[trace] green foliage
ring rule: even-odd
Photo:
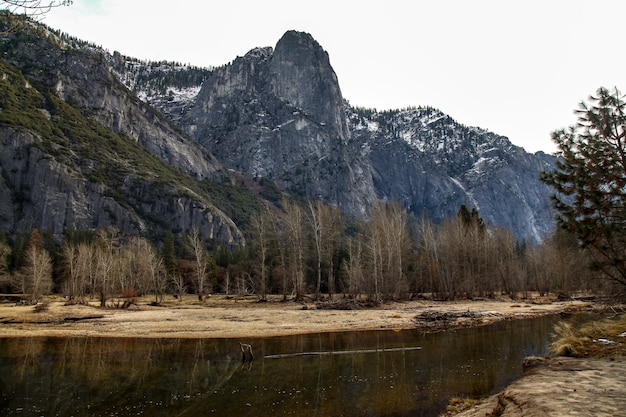
[[[262,188],[259,194],[264,198],[269,201],[277,205],[278,205],[283,198],[283,194],[278,187],[275,182],[270,179],[264,178],[259,179],[259,184]]]
[[[250,223],[250,217],[253,212],[258,212],[260,209],[259,200],[240,182],[234,183],[227,181],[222,182],[204,181],[203,186],[210,196],[215,205],[218,207],[240,227],[245,229]]]
[[[176,259],[175,244],[174,234],[171,230],[167,230],[163,239],[163,244],[161,252],[161,256],[163,260],[164,266],[169,275],[173,275],[176,273],[177,265]]]
[[[169,229],[168,223],[148,209],[158,203],[180,197],[200,200],[210,205],[214,201],[222,205],[236,222],[247,222],[248,210],[255,207],[255,199],[240,185],[201,183],[161,160],[133,140],[116,134],[97,121],[90,118],[86,111],[74,107],[43,88],[40,92],[18,70],[0,60],[0,126],[34,132],[41,139],[29,145],[39,148],[46,157],[53,158],[75,173],[103,186],[103,194],[114,199],[118,204],[134,211],[159,229]],[[15,198],[20,197],[19,190],[15,190]]]
[[[578,125],[554,132],[552,138],[559,148],[560,158],[554,171],[542,173],[542,180],[556,189],[556,193],[553,197],[554,206],[558,212],[557,220],[560,226],[573,232],[583,246],[593,248],[596,256],[595,266],[620,283],[626,286],[626,103],[623,96],[616,88],[613,92],[601,87],[595,97],[591,96],[588,103],[582,103],[578,112]]]
[[[38,91],[23,77],[19,71],[7,65],[2,61],[0,61],[0,125],[9,125],[18,128],[23,128],[32,129],[44,136],[48,136],[52,134],[52,123],[47,119],[46,101],[43,95]]]
[[[457,218],[461,220],[463,224],[466,228],[475,227],[481,231],[486,231],[486,226],[482,218],[480,217],[476,208],[472,208],[471,213],[465,204],[462,204],[457,214]]]

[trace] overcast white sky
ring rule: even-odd
[[[53,9],[43,22],[54,28],[129,56],[154,60],[166,59],[202,66],[220,66],[258,46],[274,46],[285,31],[293,29],[310,33],[328,53],[344,96],[354,105],[382,110],[424,105],[435,106],[465,125],[478,126],[508,137],[513,143],[533,152],[539,150],[553,152],[555,148],[549,136],[552,131],[575,123],[574,109],[600,86],[626,90],[626,64],[624,20],[626,13],[626,0],[532,0],[518,1],[496,0],[321,0],[301,2],[293,0],[75,0],[73,6]]]

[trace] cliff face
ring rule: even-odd
[[[508,139],[482,129],[464,126],[436,109],[420,108],[398,111],[377,112],[351,108],[349,117],[352,134],[367,154],[373,170],[374,184],[379,196],[392,200],[399,200],[414,213],[437,221],[447,217],[454,216],[461,204],[476,208],[489,225],[510,228],[518,238],[528,238],[534,241],[539,241],[554,228],[554,216],[549,198],[552,190],[539,180],[539,172],[553,168],[554,157],[541,153],[531,154],[511,144]]]
[[[353,108],[345,102],[327,53],[309,34],[289,30],[274,47],[257,48],[218,69],[199,69],[164,63],[144,63],[57,35],[34,23],[29,30],[0,33],[0,227],[12,233],[34,228],[51,229],[59,236],[67,227],[94,228],[113,225],[126,232],[157,233],[168,228],[183,232],[195,226],[207,237],[234,244],[244,241],[238,226],[226,215],[222,199],[218,208],[211,184],[238,184],[233,176],[271,179],[285,194],[316,199],[341,207],[347,213],[365,217],[374,200],[399,200],[412,212],[438,221],[455,214],[461,205],[477,208],[489,225],[510,227],[518,238],[540,239],[555,227],[549,197],[551,190],[539,181],[539,171],[552,168],[554,158],[544,154],[528,154],[501,136],[479,128],[463,126],[434,108],[381,111]]]
[[[216,207],[200,181],[222,178],[224,169],[207,151],[172,127],[162,115],[140,100],[114,77],[99,52],[70,47],[59,38],[35,25],[24,30],[0,34],[0,157],[0,228],[11,233],[39,229],[50,230],[58,237],[69,227],[84,229],[114,226],[127,233],[154,234],[166,229],[184,231],[194,226],[206,236],[227,243],[243,242],[242,234],[232,220]]]
[[[274,48],[256,49],[237,59],[233,63],[217,69],[206,79],[192,107],[181,119],[181,126],[228,167],[249,176],[272,178],[283,190],[296,195],[317,198],[332,204],[337,204],[349,212],[362,215],[375,198],[371,174],[356,142],[351,139],[348,129],[343,100],[335,74],[330,65],[327,54],[309,34],[291,31],[285,34]]]
[[[303,196],[319,198],[354,214],[365,214],[374,199],[399,200],[414,213],[438,220],[454,215],[462,204],[477,208],[483,218],[492,225],[510,227],[517,237],[538,241],[555,227],[549,199],[551,190],[539,181],[539,171],[551,168],[554,158],[544,154],[532,155],[511,144],[508,139],[482,129],[463,126],[436,109],[420,108],[379,112],[349,107],[342,98],[337,78],[323,49],[309,34],[290,31],[281,38],[275,48],[258,48],[209,75],[190,109],[181,118],[181,126],[228,167],[250,176],[272,178],[286,191]]]

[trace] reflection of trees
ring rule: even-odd
[[[37,393],[37,398],[27,398],[27,402],[38,403],[51,414],[65,415],[80,414],[89,407],[89,413],[94,415],[107,414],[110,409],[144,410],[149,415],[170,415],[171,409],[160,407],[152,399],[159,398],[168,406],[184,406],[191,399],[196,399],[220,389],[240,368],[240,356],[227,343],[202,340],[185,341],[165,339],[53,338],[2,339],[2,352],[1,363],[7,358],[16,365],[11,367],[12,375],[3,374],[0,378],[10,382],[17,394],[14,401],[23,405],[24,398]]]
[[[27,401],[44,410],[46,415],[85,415],[89,404],[89,415],[138,414],[157,416],[175,415],[190,416],[212,414],[226,416],[240,415],[271,416],[297,412],[298,416],[363,415],[419,415],[426,409],[434,410],[445,404],[450,396],[481,396],[508,383],[513,373],[520,372],[523,356],[543,352],[544,344],[551,327],[551,320],[502,322],[498,325],[423,336],[420,332],[365,332],[320,334],[254,340],[255,362],[242,364],[238,341],[224,340],[70,338],[0,339],[0,387],[11,387],[13,395],[0,405],[0,414]],[[263,358],[267,355],[309,352],[339,352],[350,351],[355,353],[284,357],[280,359]],[[421,345],[421,350],[382,351],[381,350]],[[519,346],[527,346],[523,353]]]

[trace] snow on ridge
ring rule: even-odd
[[[367,119],[369,120],[366,120],[366,129],[371,132],[376,132],[378,131],[380,127],[378,122],[371,120]]]
[[[187,87],[183,88],[169,87],[168,86],[166,95],[173,96],[175,101],[191,101],[195,99],[199,93],[202,86],[198,84],[198,86]]]
[[[478,203],[471,192],[467,191],[465,187],[463,185],[458,179],[451,177],[449,177],[464,193],[469,199],[471,204],[474,208],[480,212],[480,208]]]

